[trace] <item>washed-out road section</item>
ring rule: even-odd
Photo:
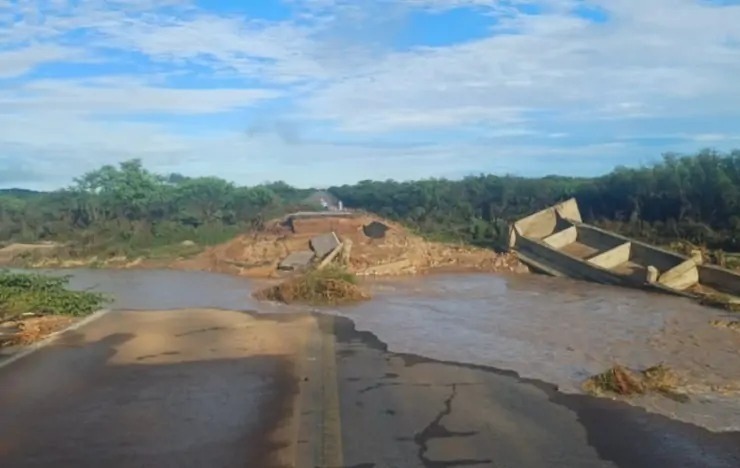
[[[489,368],[436,361],[417,356],[393,354],[372,334],[355,330],[353,322],[346,318],[305,314],[260,314],[210,309],[189,309],[162,311],[116,311],[63,336],[53,344],[0,370],[0,466],[5,467],[369,467],[602,467],[740,467],[740,433],[714,433],[624,404],[580,395],[562,395],[553,386]]]

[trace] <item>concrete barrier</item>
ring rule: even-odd
[[[716,266],[708,265],[700,265],[698,268],[700,283],[704,284],[724,293],[740,297],[740,274]]]
[[[555,232],[558,220],[557,213],[551,208],[549,208],[517,221],[514,226],[518,234],[529,238],[540,239],[550,235]]]
[[[582,220],[579,208],[577,202],[575,198],[572,198],[554,206],[557,213],[564,219],[577,222],[582,222]]]
[[[590,263],[606,269],[610,269],[629,261],[631,253],[631,242],[626,242],[615,247],[600,253],[586,260]]]
[[[536,262],[546,265],[556,265],[558,270],[563,274],[572,278],[587,280],[606,284],[621,285],[626,285],[630,283],[629,279],[621,277],[598,266],[587,263],[580,259],[571,256],[565,253],[551,249],[550,247],[534,240],[523,237],[520,237],[517,242],[517,247],[525,256],[531,258]]]
[[[576,241],[578,233],[575,225],[555,233],[543,239],[543,242],[550,246],[554,248],[559,249]]]
[[[629,239],[595,227],[583,224],[577,224],[578,236],[578,242],[602,251],[609,250],[631,241]]]
[[[699,275],[696,263],[692,259],[688,259],[678,265],[666,271],[658,277],[658,282],[668,287],[682,291],[697,284],[699,280]]]

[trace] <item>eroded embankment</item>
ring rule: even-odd
[[[40,268],[74,268],[87,267],[110,268],[165,268],[226,273],[257,278],[278,277],[280,262],[291,254],[310,251],[312,239],[317,236],[335,234],[342,243],[350,247],[342,262],[353,273],[366,276],[387,276],[410,275],[435,271],[458,272],[527,272],[514,254],[504,254],[460,243],[446,243],[429,241],[398,224],[373,215],[357,212],[347,216],[322,216],[291,221],[280,219],[269,221],[263,229],[241,235],[225,243],[212,247],[197,246],[191,242],[168,249],[170,257],[149,258],[145,257],[131,258],[100,255],[81,257],[69,257],[69,250],[58,244],[16,244],[0,249],[0,264]]]
[[[410,232],[401,225],[371,215],[359,213],[348,217],[324,217],[313,219],[301,219],[288,224],[281,220],[270,222],[264,230],[240,236],[226,243],[209,249],[190,259],[174,262],[172,266],[178,268],[220,272],[252,277],[270,277],[278,275],[278,264],[290,254],[309,250],[311,239],[317,236],[335,233],[341,243],[352,245],[344,265],[354,274],[370,276],[386,276],[409,275],[441,270],[452,271],[509,272],[525,270],[513,254],[499,254],[491,250],[459,244],[432,242]],[[383,226],[381,231],[372,231],[374,226]]]

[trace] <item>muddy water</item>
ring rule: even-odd
[[[690,403],[680,404],[662,397],[646,397],[634,402],[654,411],[716,430],[740,430],[740,333],[712,327],[709,320],[728,317],[727,313],[704,307],[684,299],[541,276],[442,275],[371,282],[374,300],[356,306],[340,308],[331,312],[353,318],[359,330],[372,331],[395,352],[417,354],[436,359],[477,364],[517,371],[520,375],[554,383],[567,392],[579,391],[579,383],[589,375],[603,370],[616,362],[639,368],[663,362],[678,370],[687,379],[692,397]],[[260,285],[241,278],[196,272],[155,271],[73,270],[73,287],[109,292],[115,297],[114,309],[172,309],[190,307],[204,307],[271,312],[301,309],[254,302],[250,297],[251,291]]]

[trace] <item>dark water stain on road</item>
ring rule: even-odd
[[[441,361],[410,354],[389,353],[387,345],[370,332],[357,330],[353,321],[338,317],[335,321],[334,332],[338,343],[358,349],[358,344],[377,351],[388,357],[401,361],[406,368],[424,365],[432,367],[428,374],[440,374],[451,368],[462,368],[497,376],[520,386],[532,386],[545,393],[548,402],[572,410],[585,432],[588,443],[598,454],[602,460],[610,461],[623,468],[650,468],[659,466],[684,467],[740,467],[740,432],[715,433],[701,427],[647,412],[643,409],[626,403],[583,395],[560,393],[555,385],[533,379],[522,378],[515,372],[471,364]],[[446,429],[442,421],[453,412],[458,386],[452,383],[440,410],[428,425],[420,428],[411,438],[419,447],[418,458],[422,466],[429,467],[476,465],[485,466],[496,466],[491,460],[484,457],[447,461],[436,461],[428,457],[428,443],[437,437],[471,437],[477,432]],[[414,382],[400,383],[379,382],[359,389],[358,393],[390,387],[413,386]],[[560,431],[558,426],[548,427],[550,421],[542,420],[545,431]],[[567,434],[554,434],[554,438],[563,437],[563,443],[567,445]],[[533,400],[531,410],[536,411],[541,404]],[[491,421],[493,427],[498,421]],[[348,366],[353,361],[349,357]],[[492,387],[493,395],[497,389]]]
[[[275,457],[289,442],[272,437],[283,421],[290,419],[298,387],[292,360],[281,355],[262,355],[181,361],[173,357],[169,362],[149,363],[150,359],[160,356],[177,356],[177,351],[138,356],[133,362],[114,361],[122,348],[137,338],[137,333],[113,333],[91,342],[81,330],[66,333],[56,342],[3,369],[0,373],[0,466],[5,467],[156,467],[278,467]],[[100,326],[105,319],[115,327],[115,317],[110,314],[90,326]]]

